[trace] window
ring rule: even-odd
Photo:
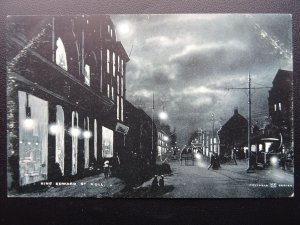
[[[111,90],[112,88],[112,93],[111,96],[113,101],[114,99],[114,87],[112,86]]]
[[[110,35],[110,25],[108,25],[108,30],[107,30]]]
[[[105,158],[112,158],[113,156],[113,143],[114,135],[113,131],[103,126],[102,127],[102,157]]]
[[[67,71],[68,70],[67,61],[66,53],[64,45],[61,39],[62,38],[58,38],[56,43],[57,47],[56,52],[56,64],[62,68]]]
[[[116,69],[116,65],[115,62],[116,64],[115,60],[116,62],[115,58],[115,54],[113,51],[113,76],[115,76]]]
[[[119,96],[117,96],[117,120],[121,119],[120,118],[119,113],[120,109],[119,100]]]
[[[120,68],[120,72],[122,76],[123,74],[123,60],[121,58],[120,63],[121,61]]]
[[[123,115],[123,98],[121,98],[121,121],[123,121],[124,120]]]
[[[89,87],[90,85],[90,67],[87,63],[84,68],[85,74],[84,72],[85,80],[85,85],[86,83]]]
[[[108,48],[107,51],[107,73],[110,73],[110,52]]]
[[[72,114],[72,124],[71,128],[70,133],[72,137],[72,175],[78,174],[77,173],[77,169],[78,151],[78,137],[80,134],[80,132],[78,124],[78,119],[79,117],[77,112],[73,111]]]
[[[274,104],[274,111],[277,111],[277,106],[278,105]]]
[[[118,73],[120,70],[120,57],[118,55],[118,63],[117,61],[118,65]]]
[[[84,140],[84,157],[85,161],[84,168],[88,168],[89,166],[89,143],[90,133],[89,128],[90,130],[89,125],[89,117],[86,117],[84,120],[84,134],[83,132]]]
[[[111,85],[107,84],[107,93],[108,99],[110,96],[110,86]]]
[[[47,180],[48,172],[48,123],[49,119],[48,112],[48,102],[25,92],[19,91],[18,94],[18,107],[19,131],[19,158],[18,162],[19,168],[19,180],[15,180],[20,183],[18,184],[21,186],[40,181]],[[26,112],[27,106],[30,111],[29,116]]]
[[[97,161],[97,121],[98,120],[94,119],[94,156]]]
[[[280,101],[278,104],[278,110],[281,111],[282,109]]]
[[[54,126],[55,135],[56,143],[55,158],[55,162],[59,164],[62,174],[63,176],[64,174],[64,166],[65,152],[64,133],[65,135],[64,128],[64,114],[63,107],[59,105],[57,105],[56,108],[56,123]]]
[[[117,94],[120,94],[120,90],[119,92],[120,86],[120,78],[121,77],[117,76]]]

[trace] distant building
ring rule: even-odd
[[[236,107],[234,110],[234,114],[221,128],[218,132],[219,139],[220,143],[220,147],[219,151],[221,157],[226,157],[231,155],[231,151],[235,146],[238,150],[238,154],[244,155],[243,154],[243,149],[247,144],[248,123],[247,119],[238,113],[238,109]]]
[[[126,159],[126,157],[130,159],[125,162],[128,164],[133,164],[132,160],[139,161],[139,165],[153,165],[156,163],[157,149],[158,137],[157,133],[157,129],[155,123],[152,124],[152,120],[142,109],[134,107],[129,101],[125,101],[125,115],[126,125],[130,128],[126,137],[125,146],[126,144],[126,150],[122,154]],[[151,135],[153,130],[153,136]]]
[[[273,85],[269,92],[269,96],[268,100],[269,104],[269,117],[270,115],[272,125],[274,125],[278,127],[283,137],[283,144],[286,149],[293,149],[293,72],[279,69],[272,83]]]
[[[170,150],[170,137],[171,133],[170,130],[170,126],[164,123],[162,123],[158,120],[155,120],[155,122],[157,129],[157,158],[159,161],[163,161],[167,156]]]

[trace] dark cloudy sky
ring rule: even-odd
[[[282,14],[253,14],[249,15],[233,14],[188,14],[184,15],[112,15],[111,17],[116,27],[118,40],[122,42],[131,59],[127,65],[127,99],[137,106],[141,107],[150,115],[152,103],[152,95],[154,91],[156,112],[162,109],[163,105],[169,116],[168,123],[177,130],[180,145],[186,144],[190,133],[199,128],[212,130],[211,113],[215,113],[215,128],[221,127],[232,115],[234,107],[238,107],[240,114],[247,118],[248,103],[247,90],[230,90],[226,88],[239,87],[248,87],[248,73],[250,72],[254,87],[269,87],[278,69],[292,70],[292,19],[290,15]],[[258,89],[253,92],[253,120],[259,120],[268,113],[267,103],[268,89]]]

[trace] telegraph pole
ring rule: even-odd
[[[251,76],[249,71],[248,82],[248,118],[248,151],[248,167],[247,172],[254,172],[254,167],[255,166],[251,165],[251,125],[252,127],[251,120]]]
[[[212,150],[214,154],[214,113],[211,114],[212,118]]]
[[[154,118],[154,93],[153,91],[153,95],[152,98],[153,96],[152,101],[153,99],[152,104],[152,153],[154,149],[154,130],[153,125],[154,127],[154,120],[153,122]]]

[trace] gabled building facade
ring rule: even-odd
[[[243,149],[247,144],[247,133],[248,123],[247,119],[238,113],[238,109],[236,107],[234,110],[234,114],[221,128],[218,132],[219,142],[220,144],[219,153],[221,157],[227,157],[231,155],[231,152],[234,147],[238,149],[238,153],[236,154],[243,154]]]

